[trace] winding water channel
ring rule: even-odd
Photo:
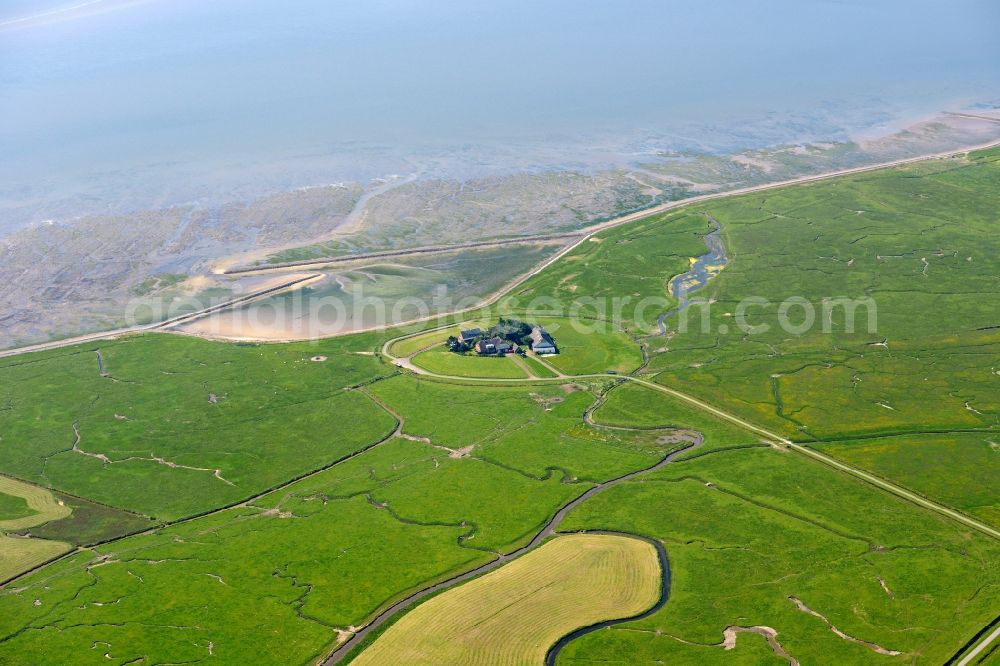
[[[671,317],[680,313],[688,308],[691,304],[690,294],[702,288],[725,267],[728,261],[724,243],[720,235],[721,231],[721,225],[715,218],[709,217],[714,227],[712,231],[703,237],[709,252],[696,258],[689,270],[671,279],[668,286],[669,293],[678,300],[678,305],[660,316],[658,320],[658,324],[661,335],[665,335],[667,331],[666,320]]]
[[[704,440],[702,434],[692,431],[677,431],[678,440],[687,444],[672,451],[654,465],[597,484],[562,506],[536,534],[528,544],[509,553],[501,554],[495,559],[474,569],[421,589],[394,604],[381,612],[368,624],[340,646],[323,662],[323,666],[331,666],[340,662],[346,657],[374,631],[420,600],[450,587],[493,570],[514,559],[540,546],[549,538],[557,535],[558,526],[569,512],[588,499],[610,487],[661,468],[672,462],[679,456],[702,444]],[[578,636],[601,627],[636,619],[632,617],[616,620],[610,620],[572,632],[558,642],[549,652],[553,660],[564,645]],[[659,609],[665,603],[669,587],[669,570],[662,544],[657,550],[660,557],[661,571],[664,583],[660,599],[652,609],[646,611],[638,617],[642,617]],[[640,535],[618,533],[624,536],[647,539]]]

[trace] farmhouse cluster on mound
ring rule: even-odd
[[[479,328],[462,330],[458,336],[448,337],[447,345],[450,350],[457,353],[463,353],[473,350],[481,356],[501,356],[511,353],[524,353],[525,348],[530,348],[533,353],[541,355],[559,353],[552,336],[539,325],[531,325],[518,320],[501,318],[496,325],[485,331]]]

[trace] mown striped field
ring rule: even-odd
[[[36,538],[11,537],[0,533],[0,581],[4,581],[45,562],[50,559],[67,551],[72,547],[68,543]]]
[[[33,513],[27,516],[5,520],[0,520],[0,530],[10,531],[28,529],[52,521],[68,517],[71,513],[71,509],[62,503],[47,489],[8,477],[0,475],[0,494],[23,498]]]
[[[30,514],[0,521],[0,580],[5,580],[42,563],[70,549],[70,544],[45,539],[7,536],[3,531],[25,530],[48,522],[65,518],[71,514],[71,509],[63,504],[47,489],[8,477],[0,475],[0,494],[18,498],[23,498]]]
[[[351,663],[363,666],[371,664],[456,664],[496,666],[543,663],[547,651],[558,639],[577,628],[608,619],[629,617],[650,608],[659,599],[662,581],[657,554],[653,546],[641,540],[624,536],[593,534],[574,534],[557,537],[543,546],[482,577],[433,598],[401,618]]]

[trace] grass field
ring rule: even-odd
[[[374,358],[351,353],[349,344],[334,342],[275,346],[231,345],[169,335],[146,335],[131,340],[99,343],[106,376],[101,376],[94,345],[0,360],[0,399],[10,407],[0,412],[0,425],[6,445],[0,449],[0,471],[32,482],[161,519],[171,519],[203,511],[264,491],[270,486],[329,463],[378,439],[391,429],[392,419],[363,395],[342,389],[390,372]],[[328,356],[321,364],[308,360],[315,355]]]
[[[702,237],[712,229],[711,221],[700,211],[689,213],[685,211],[657,216],[603,232],[579,246],[550,268],[529,280],[511,294],[501,307],[525,307],[535,296],[554,300],[561,314],[612,320],[615,309],[609,304],[588,306],[580,297],[599,299],[627,298],[634,305],[646,299],[659,299],[663,307],[648,309],[642,322],[634,316],[630,308],[623,308],[624,319],[622,324],[634,334],[651,333],[656,330],[656,317],[677,303],[668,292],[668,284],[671,278],[688,270],[691,258],[705,253],[707,248]],[[573,308],[582,301],[584,306]]]
[[[35,513],[28,505],[23,497],[4,494],[0,494],[0,522],[14,519],[18,519],[33,515]]]
[[[65,518],[71,514],[71,509],[55,497],[51,491],[5,476],[0,475],[0,495],[11,499],[20,498],[28,510],[26,514],[0,520],[0,530],[9,531],[22,530]],[[7,506],[13,504],[7,499]]]
[[[960,157],[926,162],[703,203],[639,223],[603,232],[518,290],[517,299],[550,294],[566,305],[574,299],[656,294],[670,277],[687,268],[687,258],[705,252],[701,237],[717,219],[730,260],[725,270],[695,295],[712,302],[702,329],[702,307],[691,306],[687,331],[678,331],[677,317],[666,320],[671,334],[647,339],[652,361],[646,371],[659,381],[798,441],[831,443],[876,436],[1000,429],[1000,386],[994,365],[1000,354],[1000,329],[989,295],[1000,291],[1000,237],[995,232],[995,211],[1000,205],[1000,149]],[[779,303],[790,298],[804,299],[816,312],[816,324],[804,332],[788,332],[779,325]],[[734,324],[738,305],[751,297],[768,302],[748,309],[748,324],[770,328],[747,335]],[[857,307],[852,333],[845,306],[829,306],[830,317],[823,316],[824,299],[873,299]],[[970,483],[965,504],[996,504],[1000,494],[984,500],[982,491]],[[653,335],[655,327],[639,325],[625,309],[625,324]],[[1000,456],[981,460],[995,475],[1000,467]],[[792,308],[790,323],[802,323],[802,308]],[[948,460],[940,460],[940,472],[951,476]],[[963,482],[957,480],[950,491],[952,498]],[[953,477],[961,479],[959,459]]]
[[[618,536],[581,534],[558,537],[538,549],[486,575],[428,600],[391,627],[352,663],[357,664],[460,664],[477,665],[542,663],[549,646],[571,630],[603,620],[635,615],[652,606],[660,596],[660,568],[654,547],[641,540]]]
[[[592,413],[594,423],[618,427],[655,428],[685,428],[697,430],[705,437],[705,444],[691,455],[701,455],[714,448],[758,444],[760,438],[733,424],[708,415],[668,395],[636,383],[626,382],[615,387],[607,392],[604,402]]]
[[[768,448],[724,450],[670,465],[661,471],[609,489],[570,514],[561,530],[602,529],[633,532],[664,541],[672,568],[672,590],[666,607],[647,619],[585,636],[565,647],[560,663],[647,663],[659,660],[675,663],[731,663],[721,646],[724,630],[731,626],[764,626],[776,629],[780,645],[803,664],[943,663],[953,651],[993,618],[1000,592],[1000,544],[802,457]],[[751,661],[763,651],[759,638],[740,633],[736,643],[751,642],[743,657]],[[850,636],[903,656],[880,655],[869,645],[841,638],[830,629],[830,624]],[[793,598],[825,617],[825,621],[798,608]]]
[[[534,321],[542,325],[551,333],[559,350],[558,354],[547,356],[545,361],[564,373],[570,375],[601,373],[608,371],[626,374],[635,370],[644,362],[639,346],[624,333],[616,330],[608,323],[597,321],[573,321],[568,319],[548,318],[535,318]]]
[[[702,208],[721,221],[733,260],[706,295],[716,297],[707,334],[697,329],[671,339],[668,352],[654,356],[651,366],[674,383],[719,404],[724,404],[799,439],[842,439],[848,436],[995,427],[1000,409],[1000,384],[989,368],[1000,347],[1000,332],[980,329],[996,324],[996,310],[986,306],[982,296],[1000,288],[1000,240],[993,230],[1000,189],[986,185],[1000,183],[1000,150],[975,160],[942,160],[706,204]],[[819,325],[801,335],[790,335],[777,324],[777,303],[788,297],[802,297],[820,309],[822,298],[872,298],[875,303],[875,331],[869,332],[866,308],[858,308],[855,332],[849,334],[843,308],[835,311],[826,334]],[[771,326],[769,331],[747,336],[733,326],[725,333],[719,332],[738,302],[750,296],[765,296],[773,305],[752,309],[752,324]]]
[[[154,527],[157,523],[147,517],[93,502],[85,499],[54,492],[58,500],[72,511],[68,517],[42,524],[26,530],[19,530],[20,534],[30,533],[31,536],[58,541],[63,541],[82,546],[91,545],[145,530]]]
[[[986,433],[955,433],[938,435],[909,435],[852,441],[815,446],[820,450],[837,458],[872,471],[884,477],[894,479],[923,495],[938,498],[948,505],[980,518],[994,525],[1000,525],[1000,498],[997,491],[1000,486],[1000,465],[996,462],[1000,454],[1000,446],[993,435]],[[948,474],[941,473],[942,463],[947,464]]]
[[[10,536],[10,532],[28,530],[52,521],[57,521],[69,517],[72,510],[48,490],[0,474],[0,581],[10,578],[68,550],[70,544],[39,538],[27,538],[20,536]]]
[[[443,375],[461,377],[504,378],[524,378],[528,375],[514,362],[510,358],[502,357],[479,356],[473,352],[462,354],[455,353],[442,348],[429,350],[416,355],[412,358],[412,362],[419,367],[434,373]]]
[[[404,418],[403,435],[431,441],[395,438],[345,462],[254,501],[251,506],[232,509],[95,548],[22,579],[16,591],[0,595],[0,664],[25,654],[48,655],[64,664],[66,655],[88,654],[95,641],[110,643],[113,659],[124,661],[145,655],[152,661],[172,663],[206,658],[211,642],[213,658],[221,663],[306,663],[322,655],[334,641],[335,629],[361,625],[377,610],[415,588],[482,563],[523,543],[563,504],[592,486],[586,478],[602,479],[649,466],[666,452],[653,438],[601,432],[580,424],[579,414],[596,399],[589,391],[557,387],[483,387],[475,389],[399,376],[370,385],[369,391]]]
[[[798,440],[834,444],[856,439],[907,434],[982,432],[981,441],[993,438],[988,432],[1000,426],[1000,383],[993,367],[1000,352],[997,312],[983,295],[1000,291],[1000,237],[995,232],[995,211],[1000,203],[1000,151],[993,150],[969,159],[940,160],[708,204],[702,207],[722,223],[725,239],[734,258],[706,295],[716,298],[707,335],[693,330],[670,339],[668,352],[654,355],[650,367],[662,381]],[[995,506],[1000,502],[1000,484],[984,486],[975,479],[1000,475],[1000,456],[972,454],[969,447],[948,449],[956,455],[925,455],[930,449],[915,446],[910,453],[932,467],[917,473],[905,449],[881,461],[861,452],[878,471],[932,497],[960,507],[983,507],[978,514],[996,520]],[[866,309],[858,309],[855,333],[847,333],[845,312],[837,309],[825,334],[820,325],[801,335],[790,335],[778,326],[776,305],[753,309],[753,323],[771,325],[771,330],[755,335],[718,331],[740,300],[758,294],[775,303],[795,295],[819,306],[825,297],[873,298],[876,329],[869,333]],[[969,477],[970,454],[980,469]],[[849,460],[853,456],[842,447],[837,455]]]
[[[407,595],[526,544],[563,505],[602,482],[654,466],[675,446],[663,428],[697,429],[706,442],[661,468],[610,487],[581,503],[558,528],[564,532],[608,530],[662,541],[672,566],[670,600],[652,616],[574,639],[560,655],[560,663],[788,663],[785,653],[804,664],[940,664],[993,619],[1000,604],[1000,542],[704,413],[658,391],[606,376],[594,381],[452,383],[401,373],[372,354],[396,331],[299,344],[222,344],[170,335],[143,335],[0,360],[0,472],[21,479],[70,514],[20,531],[36,538],[1,535],[0,572],[21,572],[76,545],[89,546],[0,590],[0,663],[148,663],[308,664],[328,655],[339,634]],[[564,306],[578,296],[664,297],[667,282],[706,249],[702,236],[719,220],[730,263],[699,295],[714,299],[706,333],[698,329],[644,338],[651,360],[642,375],[876,473],[986,521],[999,519],[1000,331],[992,298],[1000,289],[1000,239],[994,231],[1000,200],[1000,150],[710,202],[604,232],[516,290],[521,307],[531,295],[548,295]],[[512,662],[533,661],[589,611],[623,618],[631,585],[583,575],[598,564],[571,559],[594,553],[571,547],[561,560],[550,549],[578,536],[563,536],[482,578],[441,594],[397,621],[371,648],[447,650],[510,654]],[[778,328],[776,306],[753,309],[753,320],[773,327],[755,336],[731,330],[736,305],[747,296],[814,300],[870,295],[877,302],[878,330],[847,333],[843,315],[834,315],[828,332],[789,333]],[[644,359],[633,335],[657,333],[655,325],[626,316],[622,332],[580,335],[554,315],[541,318],[564,353],[547,361],[568,374],[634,371]],[[523,378],[512,360],[465,357],[434,349],[415,358],[435,372],[470,377]],[[40,510],[0,488],[0,521],[35,520]],[[448,335],[441,331],[398,343],[411,352]],[[421,610],[436,602],[455,617],[421,622]],[[577,606],[556,594],[564,583],[588,596]],[[536,561],[550,588],[516,569]],[[768,626],[773,637],[732,631]]]
[[[529,367],[536,377],[543,378],[553,378],[559,376],[535,357],[529,355],[522,358],[523,362]]]
[[[647,440],[628,432],[610,432],[585,426],[579,417],[597,398],[583,385],[517,387],[459,386],[403,377],[399,377],[373,385],[372,392],[393,406],[405,420],[405,434],[427,438],[434,445],[457,451],[467,450],[469,455],[503,468],[537,479],[550,477],[594,481],[600,481],[652,465],[667,452],[655,443],[656,433]]]
[[[0,581],[6,580],[27,570],[70,550],[69,544],[56,541],[34,538],[13,537],[0,533]]]
[[[461,567],[484,561],[489,556],[456,545],[457,538],[468,530],[459,526],[407,524],[359,496],[341,499],[290,498],[280,512],[268,513],[264,507],[235,509],[144,536],[130,538],[66,560],[20,582],[17,589],[0,596],[0,663],[18,663],[26,654],[37,657],[35,663],[63,663],[86,657],[95,641],[111,644],[104,649],[121,663],[145,655],[149,661],[174,663],[214,657],[222,663],[306,663],[320,656],[334,638],[334,627],[362,622],[369,613],[393,595]],[[285,511],[295,511],[294,517],[282,517]]]

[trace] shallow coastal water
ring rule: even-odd
[[[605,168],[665,149],[719,151],[805,140],[842,139],[946,108],[1000,99],[1000,6],[992,0],[878,0],[872,1],[796,0],[700,2],[649,0],[623,3],[571,0],[449,3],[435,0],[304,0],[291,4],[259,0],[0,0],[0,231],[46,214],[238,199],[266,190],[406,173],[449,176],[557,167]]]

